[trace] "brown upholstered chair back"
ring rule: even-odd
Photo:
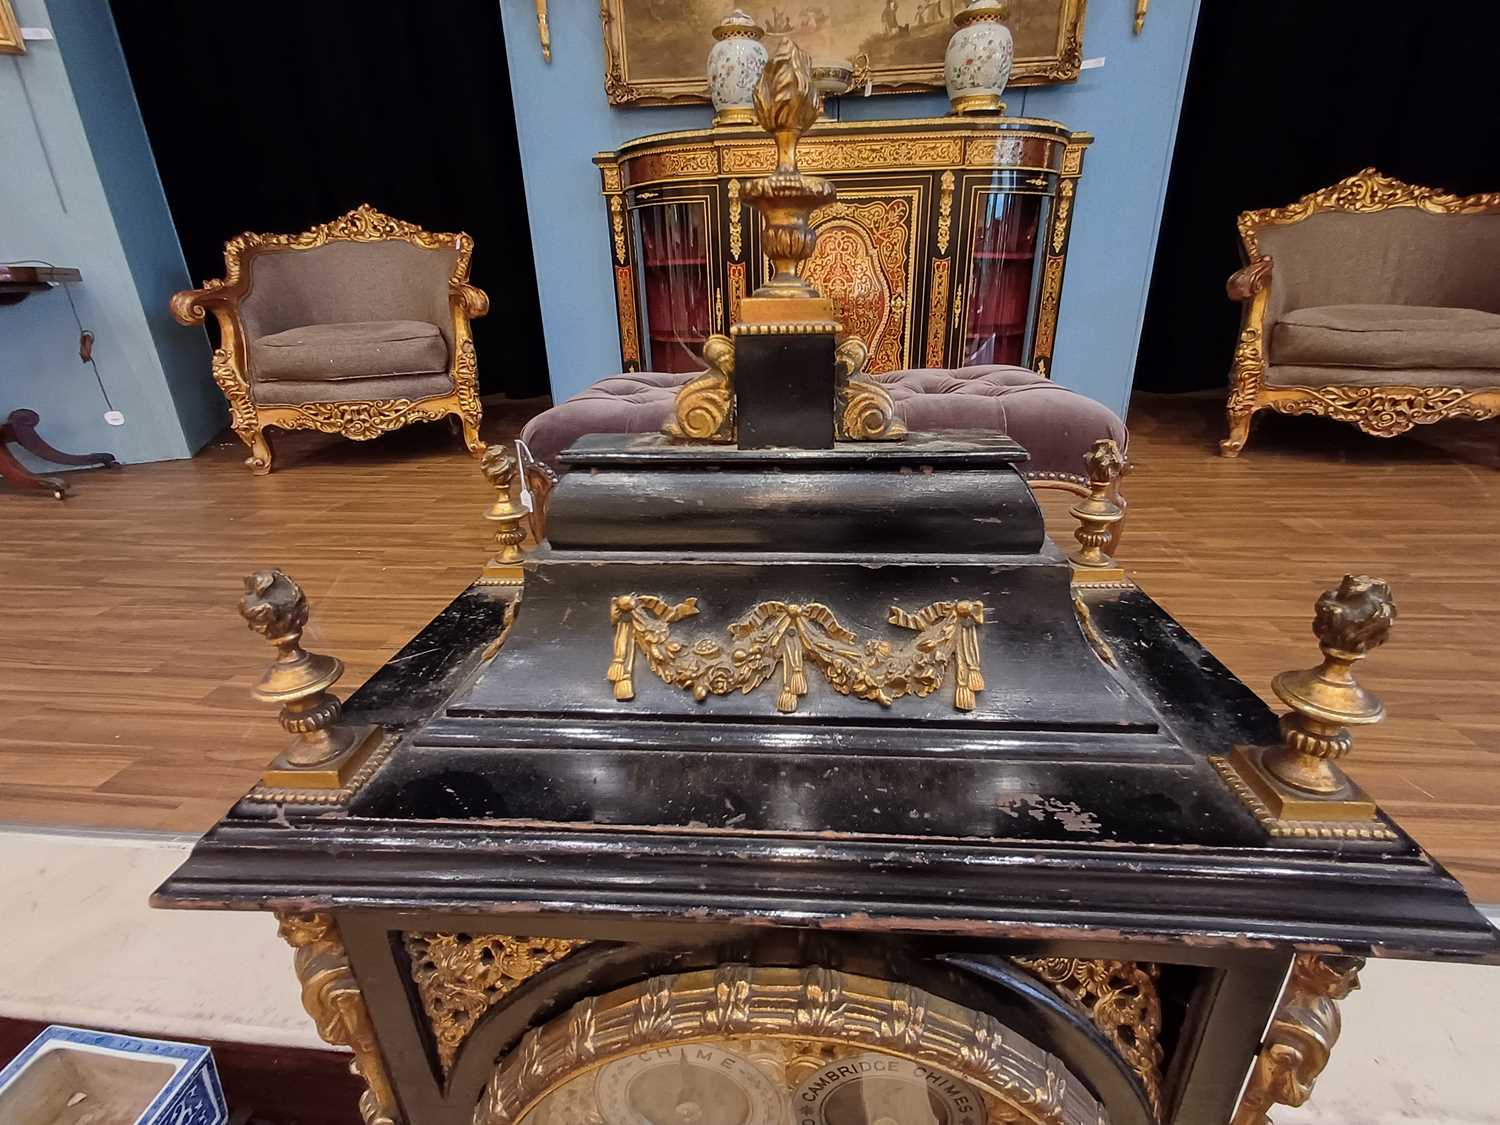
[[[335,241],[310,249],[260,249],[246,262],[250,291],[240,302],[241,317],[250,340],[304,325],[376,321],[411,320],[434,324],[441,330],[451,356],[454,345],[449,300],[449,281],[457,261],[457,248],[426,249],[400,239],[381,241]]]
[[[1282,311],[1318,306],[1356,304],[1389,304],[1479,309],[1500,314],[1500,214],[1432,214],[1408,205],[1371,213],[1321,212],[1287,225],[1260,227],[1255,231],[1261,253],[1274,259],[1272,322]]]

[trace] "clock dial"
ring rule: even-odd
[[[987,1119],[983,1097],[972,1087],[945,1072],[908,1059],[874,1053],[867,1053],[829,1062],[807,1077],[795,1092],[792,1099],[795,1125],[986,1125]]]
[[[1006,1122],[1040,1125],[1101,1125],[1109,1120],[1104,1109],[1060,1061],[989,1016],[907,985],[814,967],[729,966],[649,979],[581,1002],[528,1035],[496,1068],[474,1120],[481,1125],[996,1125]]]
[[[745,1057],[713,1043],[692,1043],[648,1050],[611,1063],[599,1073],[595,1094],[605,1125],[785,1125],[785,1099],[777,1084]]]

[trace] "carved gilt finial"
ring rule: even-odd
[[[1277,779],[1298,790],[1322,796],[1337,796],[1350,786],[1335,762],[1350,751],[1353,741],[1348,727],[1379,722],[1386,712],[1380,699],[1360,686],[1353,675],[1353,665],[1386,641],[1397,612],[1388,584],[1365,576],[1346,575],[1338,587],[1324,592],[1316,603],[1313,627],[1324,658],[1318,668],[1280,673],[1272,681],[1273,692],[1293,709],[1281,719],[1282,746],[1264,754],[1263,764]]]
[[[1234,792],[1271,834],[1335,843],[1348,839],[1394,841],[1398,837],[1381,819],[1374,801],[1335,764],[1353,746],[1349,727],[1377,722],[1385,715],[1382,702],[1356,682],[1351,667],[1387,639],[1396,614],[1391,592],[1385,583],[1368,577],[1347,575],[1336,589],[1326,591],[1317,601],[1313,625],[1324,659],[1317,668],[1284,672],[1273,678],[1272,691],[1293,709],[1280,719],[1281,745],[1236,745],[1228,756],[1209,759]]]
[[[515,454],[506,445],[496,444],[487,447],[481,459],[481,470],[487,479],[497,490],[498,496],[484,517],[498,525],[495,535],[497,546],[495,556],[486,563],[480,582],[491,585],[522,585],[524,578],[523,562],[526,554],[520,549],[526,534],[524,524],[529,514],[520,497],[521,487],[520,471]]]
[[[801,175],[797,168],[797,150],[801,135],[817,121],[821,100],[812,79],[810,58],[792,39],[784,39],[774,56],[768,61],[753,94],[757,122],[774,137],[777,147],[777,169],[769,176],[749,182],[744,192],[764,218],[764,250],[774,264],[774,275],[755,292],[756,297],[817,297],[816,289],[801,276],[805,261],[812,255],[818,237],[808,221],[813,210],[835,198],[835,186],[826,179]]]
[[[1103,549],[1111,538],[1115,524],[1124,518],[1124,511],[1111,495],[1126,463],[1114,439],[1100,439],[1094,443],[1084,457],[1090,490],[1090,495],[1068,511],[1080,524],[1074,536],[1081,548],[1070,556],[1074,566],[1097,578],[1104,570],[1116,574],[1113,561]]]
[[[278,761],[296,769],[324,765],[350,749],[360,731],[339,725],[343,707],[329,690],[343,674],[343,664],[335,657],[307,652],[299,643],[310,613],[306,597],[299,585],[278,569],[266,569],[245,578],[239,609],[250,628],[276,646],[277,654],[251,692],[260,701],[283,704],[278,721],[295,740]]]

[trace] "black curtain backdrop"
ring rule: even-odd
[[[244,230],[295,233],[365,203],[433,231],[467,231],[476,241],[470,277],[491,296],[491,313],[473,323],[482,391],[521,397],[548,393],[546,361],[498,0],[290,0],[112,0],[111,7],[171,210],[194,282],[223,275],[223,242]]]
[[[1334,2],[1330,0],[1202,0],[1135,377],[1139,390],[1178,392],[1225,386],[1239,320],[1239,306],[1225,297],[1224,281],[1240,265],[1235,218],[1243,210],[1283,205],[1369,165],[1405,181],[1436,186],[1462,194],[1500,190],[1500,78],[1487,46],[1500,41],[1500,3],[1476,0]]]

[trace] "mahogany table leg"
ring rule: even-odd
[[[55,449],[35,431],[40,417],[35,411],[28,409],[17,409],[10,413],[4,428],[8,437],[30,453],[51,463],[63,465],[118,467],[118,462],[111,453],[68,454]]]
[[[8,426],[0,426],[0,478],[22,488],[32,488],[52,491],[55,498],[59,500],[65,499],[70,485],[59,478],[39,476],[32,473],[17,461],[6,447],[3,441],[11,436]]]

